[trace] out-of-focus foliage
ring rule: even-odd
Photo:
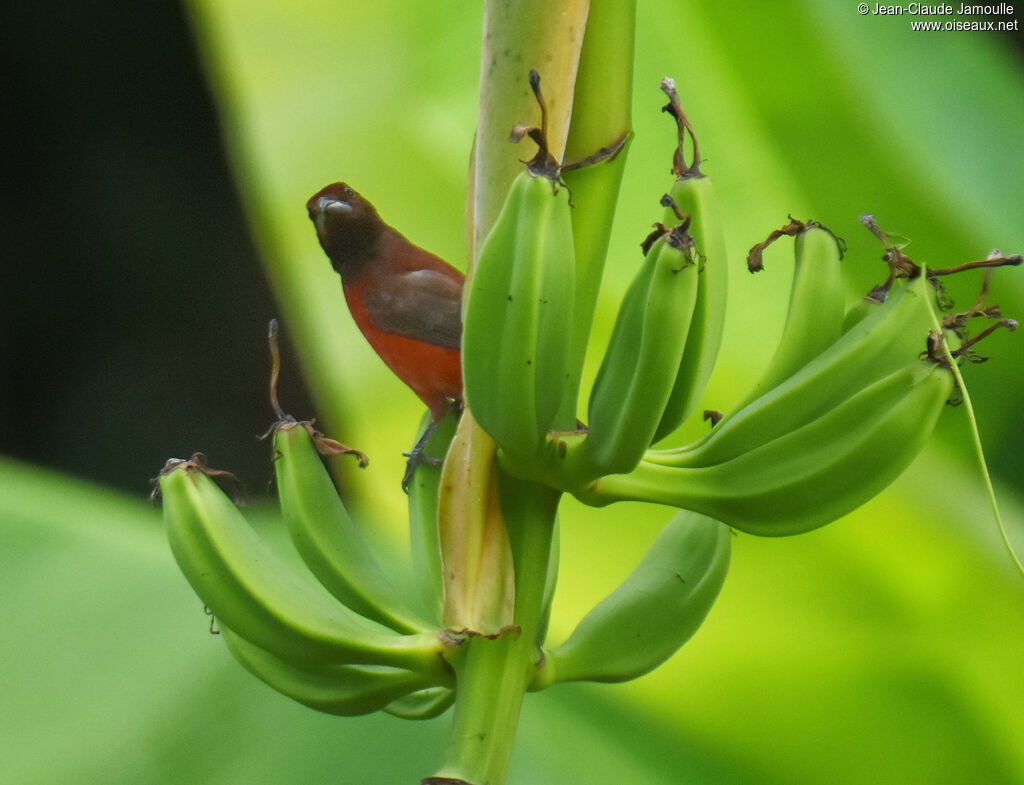
[[[564,686],[527,699],[509,782],[790,783],[1024,783],[1024,583],[1001,550],[966,437],[963,409],[946,411],[933,445],[894,487],[847,519],[812,534],[781,541],[737,536],[730,577],[704,628],[670,664],[628,686]],[[908,255],[938,266],[1024,248],[1024,160],[1016,149],[1024,117],[1024,65],[996,34],[911,32],[907,18],[860,16],[854,4],[803,2],[711,4],[640,2],[635,129],[598,318],[598,340],[606,340],[618,295],[640,258],[637,245],[660,212],[656,201],[668,186],[673,128],[660,111],[659,78],[672,74],[699,136],[727,221],[733,276],[724,360],[705,398],[709,407],[727,409],[757,375],[781,326],[790,263],[785,251],[771,250],[758,277],[744,271],[743,253],[789,214],[826,222],[849,242],[847,269],[861,291],[883,274],[877,242],[856,223],[861,211],[913,239]],[[317,715],[265,689],[233,663],[171,559],[155,511],[69,480],[4,462],[0,467],[0,780],[21,783],[268,783],[319,781],[417,782],[439,758],[447,717],[414,725],[379,716],[349,720]],[[421,407],[360,340],[305,215],[304,200],[327,181],[348,180],[409,238],[463,266],[465,179],[476,109],[480,9],[387,0],[371,3],[194,0],[193,13],[229,130],[229,145],[267,259],[323,270],[316,296],[336,299],[337,375],[313,390],[339,385],[343,394],[319,403],[334,435],[371,453],[371,468],[345,480],[362,501],[361,513],[397,538],[405,522],[398,482]],[[633,506],[594,511],[566,502],[562,518],[562,565],[551,636],[565,636],[581,613],[626,575],[669,511]],[[966,369],[1008,524],[1023,549],[1019,447],[1024,427],[1014,401],[1024,379],[1016,335],[991,338],[988,365]],[[1002,270],[994,278],[992,297],[1009,315],[1024,316],[1024,272]],[[283,329],[303,314],[284,308]],[[965,304],[975,292],[953,292]]]

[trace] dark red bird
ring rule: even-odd
[[[374,207],[346,184],[337,183],[327,186],[308,200],[307,208],[321,245],[342,279],[343,290],[353,318],[371,346],[398,377],[409,386],[429,408],[436,423],[453,403],[462,401],[462,381],[460,351],[462,327],[461,315],[464,275],[438,257],[418,247],[382,221]]]

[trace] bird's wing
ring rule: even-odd
[[[364,299],[364,305],[372,325],[383,331],[453,349],[460,349],[462,326],[461,315],[462,283],[433,270],[420,269],[386,277],[379,285],[369,289]]]

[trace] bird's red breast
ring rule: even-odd
[[[382,221],[371,204],[346,185],[338,182],[319,191],[306,204],[322,246],[342,280],[344,293],[354,320],[373,349],[400,379],[430,408],[434,420],[441,418],[452,399],[462,399],[461,357],[461,309],[464,275],[436,256],[415,245]]]

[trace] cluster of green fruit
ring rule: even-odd
[[[709,415],[713,425],[696,443],[668,450],[653,447],[693,413],[714,368],[722,338],[727,278],[725,244],[711,182],[701,171],[697,142],[670,80],[662,83],[679,130],[674,171],[662,221],[642,244],[644,259],[622,300],[608,347],[589,396],[586,426],[576,420],[580,361],[573,353],[574,307],[578,286],[570,195],[544,146],[513,183],[503,208],[484,244],[466,294],[462,351],[465,400],[476,421],[497,445],[497,464],[506,476],[569,494],[592,506],[633,499],[680,508],[624,583],[586,614],[566,641],[550,646],[541,622],[531,690],[570,680],[621,681],[646,673],[672,655],[699,627],[718,595],[729,565],[731,528],[759,535],[791,535],[822,526],[863,504],[892,482],[921,450],[956,387],[954,367],[973,352],[965,327],[975,317],[1011,328],[1016,324],[979,302],[966,313],[942,316],[935,300],[944,273],[913,264],[866,216],[864,221],[885,243],[890,277],[868,297],[848,304],[841,272],[842,243],[819,223],[793,221],[751,250],[747,265],[755,271],[766,243],[786,234],[795,238],[795,274],[781,341],[763,377],[733,412]],[[411,601],[397,590],[347,513],[319,456],[315,431],[282,415],[274,434],[275,468],[283,517],[309,573],[296,571],[262,541],[196,458],[169,463],[159,480],[174,554],[186,576],[217,619],[231,652],[243,665],[278,691],[321,711],[353,715],[382,709],[409,719],[434,716],[454,702],[456,660],[465,637],[489,631],[452,629],[441,620],[443,574],[437,526],[441,468],[425,461],[414,468],[409,493],[413,547],[428,601]],[[426,446],[429,453],[452,438],[452,417],[442,421]],[[997,254],[957,269],[1020,264],[1020,257]],[[557,569],[549,569],[543,602],[550,604]],[[505,517],[514,517],[516,498],[504,497]]]
[[[501,466],[510,474],[546,483],[595,506],[625,499],[661,503],[706,514],[740,530],[761,535],[793,535],[821,526],[855,509],[891,483],[921,450],[955,385],[950,366],[961,350],[947,351],[936,311],[936,272],[914,264],[895,246],[886,249],[892,270],[887,283],[848,307],[840,265],[842,242],[818,223],[793,221],[752,249],[748,266],[756,272],[766,243],[783,235],[796,236],[794,281],[784,331],[767,371],[743,401],[696,443],[675,449],[652,449],[652,445],[677,429],[699,402],[718,355],[725,311],[727,272],[723,237],[710,180],[701,173],[696,143],[691,164],[683,164],[682,139],[692,132],[669,80],[663,83],[680,130],[675,183],[662,201],[667,215],[642,245],[647,256],[623,297],[607,350],[590,394],[586,428],[558,421],[565,391],[575,389],[565,339],[572,321],[573,261],[566,233],[572,219],[567,199],[528,170],[521,174],[482,252],[468,298],[463,362],[466,400],[481,426],[497,441]],[[978,265],[991,267],[1020,261],[997,253]]]

